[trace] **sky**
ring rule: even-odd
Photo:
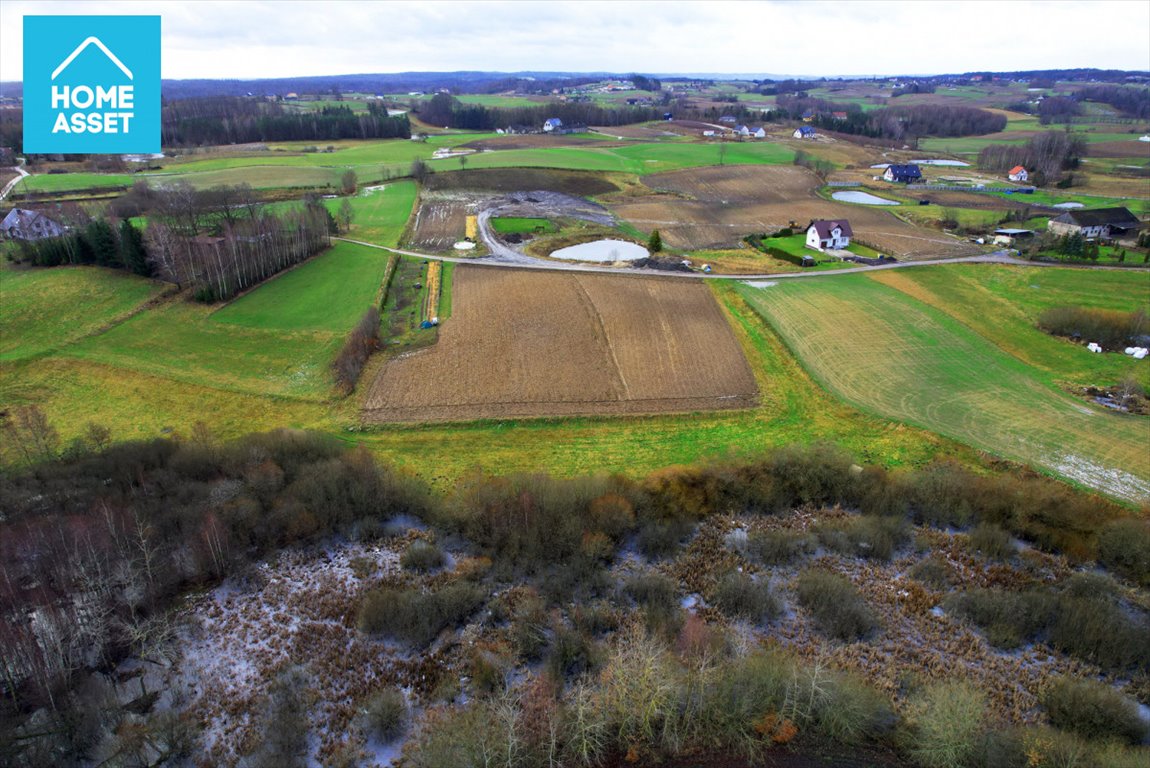
[[[679,1],[517,0],[510,2],[424,0],[409,2],[274,0],[7,0],[0,1],[0,81],[22,79],[22,17],[29,14],[161,15],[163,78],[260,78],[412,71],[522,71],[767,74],[811,76],[921,74],[1083,67],[1150,70],[1150,2],[1144,0],[852,0],[845,2],[810,0]]]

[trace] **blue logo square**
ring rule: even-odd
[[[161,151],[161,25],[160,16],[24,16],[23,103],[24,152],[34,154],[77,153],[90,154],[153,153]]]

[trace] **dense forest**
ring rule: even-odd
[[[1004,115],[977,108],[958,106],[934,105],[896,106],[865,112],[856,104],[843,104],[797,95],[780,95],[777,100],[778,107],[787,118],[798,120],[805,114],[813,114],[812,122],[817,127],[842,133],[911,143],[922,136],[953,137],[987,134],[1002,131],[1007,121]],[[835,117],[833,112],[840,112],[843,116]]]
[[[410,138],[410,126],[406,115],[389,116],[383,102],[371,102],[367,114],[357,114],[348,106],[326,106],[317,111],[290,111],[278,102],[241,97],[205,97],[166,102],[162,112],[162,142],[164,146],[178,147],[276,141]]]

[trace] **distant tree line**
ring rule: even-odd
[[[358,114],[346,106],[328,106],[316,111],[287,110],[282,104],[262,99],[223,96],[187,99],[167,102],[162,109],[162,142],[164,146],[195,146],[276,141],[410,138],[410,125],[406,115],[389,116],[385,105],[380,102],[370,102],[368,114]]]
[[[1150,118],[1150,88],[1112,85],[1098,85],[1080,89],[1074,94],[1074,98],[1080,101],[1091,101],[1109,104],[1121,112],[1124,116],[1133,118],[1144,119]]]
[[[1038,186],[1061,182],[1064,173],[1078,168],[1082,157],[1087,154],[1088,144],[1081,136],[1061,131],[1048,131],[1031,137],[1025,145],[996,144],[985,147],[979,152],[978,165],[980,169],[997,172],[1005,172],[1020,164],[1028,170],[1030,182]]]
[[[922,105],[886,107],[865,113],[858,104],[845,104],[798,95],[784,95],[777,98],[777,107],[783,117],[799,121],[806,112],[814,113],[811,122],[817,127],[847,134],[912,143],[919,138],[928,136],[951,137],[986,134],[1004,130],[1007,117],[986,110],[964,106]],[[845,113],[844,117],[834,117],[833,112]]]
[[[630,106],[604,106],[588,102],[556,102],[546,105],[523,107],[486,107],[481,105],[465,104],[449,94],[437,94],[425,104],[420,105],[418,113],[421,120],[431,125],[471,130],[492,130],[516,125],[539,126],[547,119],[558,118],[568,125],[577,124],[605,126],[624,125],[660,119],[664,113],[661,108]]]
[[[892,89],[891,98],[895,98],[906,95],[919,94],[930,94],[935,92],[936,86],[933,82],[925,81],[918,81],[907,84]]]

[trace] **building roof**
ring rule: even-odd
[[[551,118],[545,121],[545,125],[560,126],[562,125],[562,121],[558,118]]]
[[[848,221],[844,220],[814,220],[808,225],[807,232],[813,227],[820,239],[830,239],[832,230],[837,227],[841,229],[842,235],[849,237],[853,237],[853,231]]]
[[[1124,207],[1106,208],[1069,211],[1057,217],[1054,221],[1062,223],[1072,224],[1082,227],[1111,226],[1126,227],[1140,226],[1140,220]]]
[[[5,217],[1,226],[5,230],[16,228],[22,230],[26,230],[34,224],[42,220],[50,225],[58,225],[51,219],[37,211],[27,209],[13,208]]]
[[[798,129],[801,135],[815,135],[815,128],[808,126],[800,126]]]
[[[1017,165],[1009,171],[1009,175],[1015,175],[1025,171],[1025,168],[1021,165]]]
[[[922,175],[919,166],[915,164],[907,164],[903,165],[897,164],[890,164],[888,169],[893,176],[902,176],[919,177]]]

